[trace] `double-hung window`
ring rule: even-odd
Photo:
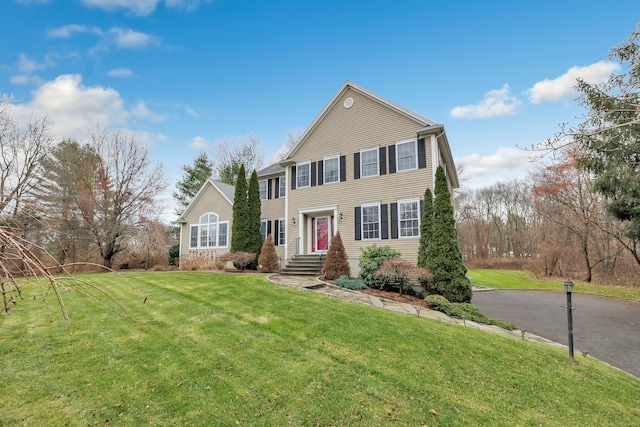
[[[268,220],[261,220],[261,224],[260,229],[261,237],[263,241],[266,240],[268,227]]]
[[[373,239],[380,239],[380,207],[379,203],[374,205],[363,205],[361,210],[362,220],[362,240]]]
[[[378,158],[379,152],[378,147],[370,150],[362,151],[360,155],[361,159],[361,177],[375,176],[379,175],[379,164]]]
[[[419,226],[419,200],[409,200],[407,201],[399,201],[398,204],[399,234],[401,238],[408,237],[419,237],[420,233]]]
[[[206,213],[200,217],[198,225],[190,225],[190,248],[209,248],[226,247],[228,240],[228,222],[219,222],[219,219],[217,215],[213,213]]]
[[[325,158],[323,163],[324,171],[324,183],[326,184],[330,183],[339,182],[340,178],[339,173],[339,157],[335,157]]]
[[[260,200],[267,200],[268,196],[268,187],[267,189],[268,181],[266,180],[263,180],[259,181],[259,192]]]
[[[308,162],[297,165],[297,171],[296,169],[297,174],[296,179],[296,188],[310,187],[310,162]]]
[[[286,180],[284,176],[281,176],[278,181],[279,188],[278,195],[281,199],[282,198],[286,196]]]
[[[408,170],[417,169],[417,146],[415,140],[409,140],[396,143],[396,152],[397,170],[400,171]]]

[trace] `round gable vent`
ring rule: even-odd
[[[351,108],[354,103],[354,102],[353,98],[350,97],[345,99],[343,104],[346,109]]]

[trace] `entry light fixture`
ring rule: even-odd
[[[295,225],[297,224],[297,221],[295,217],[292,217],[291,220],[292,224]]]

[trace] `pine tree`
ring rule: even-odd
[[[446,177],[442,166],[437,167],[435,181],[435,198],[433,204],[433,223],[431,229],[431,238],[429,243],[427,263],[426,267],[434,273],[434,279],[428,282],[428,291],[442,295],[451,302],[470,302],[472,295],[471,285],[466,275],[466,268],[463,263],[461,253],[459,249],[455,224],[453,207]]]
[[[173,192],[173,196],[180,206],[175,210],[179,216],[190,203],[195,195],[206,181],[212,174],[214,165],[205,152],[201,152],[194,160],[193,166],[187,165],[182,166],[183,176],[181,180],[176,183],[177,191]]]
[[[322,270],[321,274],[322,280],[334,280],[343,275],[350,276],[351,273],[347,255],[339,231],[332,238]]]
[[[261,272],[270,273],[274,273],[279,271],[279,264],[280,260],[276,251],[273,239],[271,234],[269,234],[263,243],[260,255],[258,261],[259,268]]]
[[[429,243],[432,239],[433,209],[433,196],[430,188],[425,189],[423,209],[420,228],[420,234],[418,258],[417,266],[423,268],[428,268],[427,264]]]
[[[236,181],[234,197],[233,210],[232,232],[230,252],[247,251],[249,244],[249,228],[248,211],[247,186],[245,170],[243,165]]]
[[[260,254],[263,243],[261,232],[261,203],[258,177],[255,169],[254,168],[249,182],[248,195],[247,215],[248,219],[248,224],[247,228],[248,232],[247,246],[244,250],[252,253],[256,253],[256,261],[249,266],[249,268],[253,269],[257,268],[257,260]]]

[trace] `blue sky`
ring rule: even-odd
[[[346,80],[350,80],[390,100],[444,125],[456,160],[465,164],[468,188],[523,176],[532,166],[530,154],[518,148],[542,142],[559,130],[559,123],[575,121],[583,112],[572,89],[576,76],[597,83],[619,68],[606,60],[611,46],[625,41],[640,17],[640,1],[620,0],[614,3],[598,1],[397,1],[111,0],[4,0],[0,5],[4,36],[0,48],[0,94],[11,97],[15,115],[48,114],[56,137],[86,140],[87,129],[98,124],[130,130],[150,147],[153,158],[164,163],[171,180],[169,195],[182,174],[181,167],[192,162],[202,147],[213,147],[218,139],[252,133],[260,138],[265,158],[275,153],[292,129],[305,129]]]

